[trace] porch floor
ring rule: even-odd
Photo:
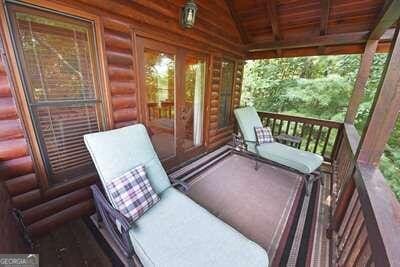
[[[203,157],[169,175],[175,178],[186,179],[190,186],[188,196],[247,237],[266,249],[273,266],[303,266],[308,263],[312,266],[329,266],[329,243],[325,236],[325,232],[329,218],[329,195],[330,175],[325,175],[325,187],[315,183],[310,196],[306,196],[304,182],[299,175],[274,166],[262,163],[258,171],[255,171],[253,159],[221,149]],[[81,219],[67,224],[36,242],[35,252],[40,254],[41,266],[118,266],[125,261],[110,240],[106,231],[97,228],[97,223],[93,224],[91,220]],[[204,170],[201,166],[208,166]],[[200,173],[194,171],[201,169]]]
[[[77,220],[71,221],[47,235],[34,242],[34,248],[33,252],[39,254],[39,258],[40,266],[50,267],[90,266],[97,267],[107,267],[116,266],[112,262],[112,257],[109,257],[89,228],[82,218]]]

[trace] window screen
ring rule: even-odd
[[[100,131],[101,125],[100,99],[97,91],[98,87],[97,68],[93,28],[93,24],[87,21],[63,15],[14,4],[7,4],[16,48],[18,56],[28,102],[33,120],[38,141],[48,174],[50,184],[67,181],[73,178],[94,172],[93,166],[83,141],[83,134]]]
[[[234,72],[235,63],[232,61],[222,60],[221,79],[221,87],[219,99],[219,108],[218,123],[218,127],[221,128],[228,126],[230,122],[231,107],[233,86]]]

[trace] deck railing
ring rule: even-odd
[[[259,115],[264,126],[270,127],[274,135],[278,135],[282,133],[298,136],[302,138],[299,148],[304,150],[313,152],[321,155],[324,157],[325,161],[332,162],[338,151],[338,141],[341,137],[343,123],[333,121],[310,118],[267,112],[258,112]]]
[[[400,205],[386,183],[379,169],[373,166],[356,162],[357,148],[360,138],[354,126],[345,124],[343,128],[343,136],[339,143],[339,148],[336,160],[334,164],[334,179],[332,208],[333,212],[332,222],[329,231],[332,235],[333,253],[332,258],[334,266],[400,266],[400,242],[398,238],[400,231]]]

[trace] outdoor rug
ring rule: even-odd
[[[240,155],[234,154],[227,157],[198,176],[191,180],[188,196],[247,237],[266,249],[272,265],[277,265],[282,254],[296,213],[296,209],[301,208],[301,198],[304,184],[301,176],[292,172],[271,165],[260,163],[258,171],[254,169],[255,161]]]

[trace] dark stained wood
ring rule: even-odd
[[[111,259],[107,257],[101,246],[97,241],[83,220],[80,219],[69,222],[45,236],[40,238],[35,242],[33,252],[39,254],[41,266],[47,267],[54,266],[112,266]]]
[[[369,37],[370,40],[379,40],[386,30],[387,29],[391,27],[400,17],[400,1],[396,0],[389,0],[391,1],[387,1],[381,16],[377,21],[370,34]]]
[[[272,50],[280,48],[280,49],[301,48],[323,46],[335,45],[352,44],[364,43],[368,40],[369,32],[365,31],[365,32],[344,33],[324,35],[325,36],[319,36],[304,38],[306,37],[301,37],[297,39],[276,41],[270,42],[255,43],[247,45],[246,47],[250,52],[261,51],[265,51]],[[381,40],[379,41],[388,41],[387,39]]]
[[[322,50],[317,47],[312,47],[289,49],[283,49],[281,55],[279,56],[272,50],[252,52],[248,53],[248,59],[259,59],[278,58],[299,57],[321,55],[333,55],[356,54],[363,54],[365,50],[365,44],[354,44],[352,45],[338,45],[324,46]],[[379,42],[376,52],[381,53],[387,53],[390,49],[390,42]]]
[[[337,148],[338,144],[337,140],[340,139],[340,130],[342,127],[342,123],[332,121],[309,118],[302,117],[268,112],[258,112],[261,120],[265,126],[269,126],[274,135],[279,135],[282,131],[289,132],[291,123],[295,123],[292,134],[302,137],[302,141],[299,145],[299,148],[316,152],[322,155],[326,161],[333,162],[334,158],[334,153]],[[329,138],[335,135],[335,141],[333,147],[331,147],[328,155],[325,153],[327,149]],[[318,152],[317,149],[320,144],[323,144],[323,148],[321,152]],[[313,134],[313,129],[317,128],[316,135]],[[321,134],[325,131],[330,134],[325,135]],[[310,144],[314,142],[314,147],[310,148]],[[336,130],[336,132],[332,134],[332,130]],[[301,133],[298,135],[298,130]],[[273,123],[270,123],[271,119]],[[286,125],[284,129],[282,128]]]
[[[338,266],[353,266],[358,262],[363,266],[372,264],[376,266],[392,266],[397,264],[400,260],[398,239],[396,233],[400,232],[400,224],[398,220],[400,213],[400,204],[387,184],[380,170],[371,163],[356,162],[357,148],[360,141],[357,131],[353,125],[345,124],[343,141],[341,143],[337,158],[339,167],[339,174],[335,181],[336,195],[333,202],[333,214],[332,223],[330,228],[337,232],[334,236],[335,243],[334,250],[334,260]]]
[[[233,116],[230,117],[230,123],[227,127],[220,129],[218,127],[219,101],[219,95],[221,83],[222,70],[221,72],[223,58],[218,55],[213,55],[211,60],[210,73],[211,73],[209,82],[210,90],[209,99],[206,99],[206,112],[208,119],[208,126],[206,126],[206,142],[208,150],[212,150],[227,143],[227,142],[231,141],[231,136],[233,132],[234,124]],[[234,79],[232,91],[232,108],[231,113],[234,111],[232,110],[240,105],[240,99],[242,84],[244,62],[240,60],[234,60],[235,64],[234,75]]]
[[[368,237],[370,241],[376,266],[395,266],[400,260],[398,234],[400,231],[400,223],[398,218],[400,217],[400,204],[387,184],[381,172],[373,166],[359,163],[359,170],[355,175],[356,184],[359,192],[360,200],[365,216],[365,222],[368,232]]]
[[[16,178],[5,181],[5,185],[10,195],[13,196],[22,194],[32,190],[38,188],[38,182],[35,174],[33,173],[29,173],[29,174],[21,176],[16,177]]]
[[[328,26],[330,7],[330,0],[320,0],[321,6],[321,10],[320,30],[320,35],[326,35],[328,31]]]
[[[1,253],[28,253],[28,249],[24,241],[22,236],[19,231],[17,223],[13,215],[9,212],[12,208],[12,204],[10,202],[10,197],[2,181],[0,181],[0,237],[1,235],[0,249]]]
[[[367,124],[364,131],[358,154],[358,161],[376,166],[379,164],[380,159],[393,128],[396,122],[400,107],[400,37],[399,32],[397,29],[392,51],[388,58],[384,73],[382,75],[381,82],[377,91]]]
[[[225,0],[227,6],[228,6],[231,16],[235,23],[236,27],[240,34],[242,42],[245,44],[249,42],[249,40],[247,34],[242,25],[242,24],[233,4],[233,0]]]
[[[91,199],[91,193],[90,188],[86,187],[61,196],[52,200],[23,211],[22,212],[25,224],[29,225],[37,221],[45,218],[72,206],[85,201]]]
[[[40,189],[34,189],[21,194],[19,194],[11,198],[12,202],[14,208],[21,210],[30,208],[41,203],[42,197]]]
[[[375,40],[369,40],[365,46],[365,50],[362,56],[360,65],[352,94],[350,99],[348,108],[345,120],[346,123],[354,123],[357,114],[358,108],[363,98],[365,89],[370,73],[373,60],[379,41]]]
[[[362,52],[378,14],[381,10],[383,0],[331,1],[329,11],[321,1],[277,1],[271,5],[273,14],[266,17],[265,10],[268,1],[260,1],[262,8],[257,7],[257,1],[223,1],[198,0],[199,14],[195,27],[191,30],[184,30],[179,24],[179,11],[185,0],[174,1],[82,0],[73,1],[57,0],[51,2],[40,0],[34,4],[51,7],[61,12],[65,12],[84,17],[88,14],[100,26],[96,33],[99,38],[98,45],[104,52],[99,58],[106,81],[102,93],[107,103],[104,110],[110,128],[117,128],[140,122],[142,114],[139,103],[137,58],[136,51],[136,36],[145,37],[160,42],[191,49],[209,56],[209,75],[206,93],[205,140],[207,148],[211,150],[230,141],[234,123],[223,129],[218,129],[219,91],[221,84],[221,59],[227,57],[235,60],[235,79],[232,101],[235,108],[239,105],[243,75],[243,60],[246,48],[264,51],[249,53],[249,58],[266,57],[312,55],[319,54],[358,53]],[[0,175],[6,179],[5,184],[14,206],[23,210],[28,228],[34,237],[44,234],[69,220],[93,212],[93,207],[86,187],[98,180],[96,176],[85,177],[65,184],[48,187],[40,166],[40,159],[29,122],[29,117],[21,92],[12,48],[9,43],[6,31],[2,29],[1,35],[8,43],[6,55],[14,71],[8,70],[4,58],[0,68]],[[322,154],[328,153],[327,159],[334,160],[340,143],[342,124],[311,119],[290,117],[285,115],[274,115],[274,119],[266,118],[267,123],[272,124],[275,131],[290,131],[291,121],[295,123],[294,133],[306,134],[305,146],[315,151],[320,142],[323,147]],[[341,197],[345,193],[354,167],[347,157],[341,164],[342,170]],[[393,37],[389,34],[381,39],[376,51],[388,51],[388,41]],[[337,134],[334,147],[329,152],[328,137]],[[229,6],[233,7],[242,28],[242,32],[236,24]],[[304,130],[313,125],[317,127],[316,136]],[[315,37],[324,27],[326,36]],[[317,50],[320,45],[326,45],[322,52]],[[340,155],[350,154],[348,147]],[[239,39],[244,32],[248,39]],[[4,14],[1,14],[4,28],[5,23]],[[309,145],[315,141],[315,148]],[[355,254],[349,253],[349,260]],[[275,53],[276,48],[282,52]],[[29,137],[23,141],[24,135]],[[367,225],[369,239],[370,230]],[[367,222],[370,216],[365,216]],[[351,142],[345,145],[352,146]]]
[[[92,200],[86,200],[61,211],[45,218],[34,223],[28,226],[27,230],[29,234],[32,238],[36,238],[50,232],[60,226],[64,224],[65,222],[74,220],[79,218],[85,215],[92,214],[94,211],[94,205]]]
[[[0,173],[2,173],[2,176],[3,180],[7,180],[16,177],[24,175],[31,173],[33,173],[33,164],[32,160],[30,156],[26,156],[18,158],[17,158],[5,161],[0,163]]]
[[[272,30],[275,40],[279,41],[282,37],[280,32],[279,25],[278,17],[277,12],[277,7],[276,0],[268,0],[266,1],[268,16],[269,17],[271,24]]]
[[[321,124],[318,129],[317,137],[315,143],[314,150],[313,148],[313,153],[316,153],[317,151],[318,146],[320,139],[323,127]]]
[[[279,24],[277,12],[277,5],[275,0],[267,0],[266,2],[267,18],[269,21],[271,25],[274,40],[279,42],[282,38],[282,36],[279,28]],[[282,55],[282,51],[280,48],[276,50],[276,53],[278,57]]]

